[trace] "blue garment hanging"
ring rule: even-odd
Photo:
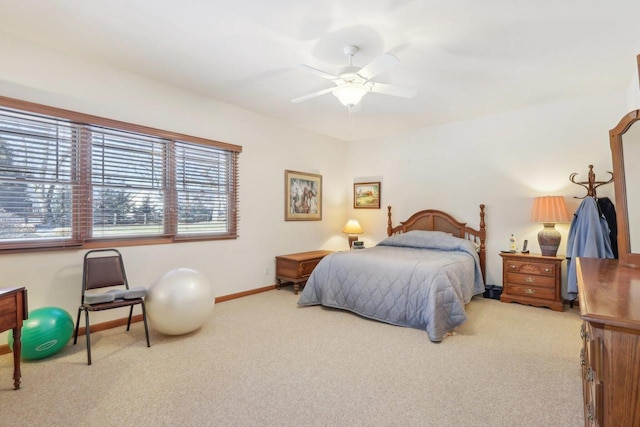
[[[583,200],[576,211],[572,220],[568,238],[566,255],[568,260],[568,268],[567,290],[570,300],[575,300],[578,293],[575,260],[578,257],[603,258],[614,258],[611,244],[609,227],[607,221],[600,212],[595,198],[591,196],[587,196]]]

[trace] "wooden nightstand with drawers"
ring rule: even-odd
[[[321,259],[327,255],[332,253],[332,251],[321,250],[285,255],[276,256],[276,288],[279,289],[282,283],[289,282],[293,283],[294,289],[294,293],[298,294],[300,286],[305,284],[314,269]]]
[[[537,254],[502,253],[500,255],[503,259],[503,288],[500,300],[504,302],[516,302],[529,305],[550,308],[557,311],[563,311],[563,302],[561,292],[561,267],[565,257],[553,256],[545,256]]]

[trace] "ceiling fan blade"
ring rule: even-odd
[[[334,80],[339,79],[339,77],[319,69],[302,64],[301,64],[296,66],[296,67],[300,69],[330,80]]]
[[[296,103],[300,102],[328,93],[332,92],[335,88],[336,87],[332,87],[322,90],[318,91],[299,97],[291,100],[291,102]]]
[[[399,62],[398,58],[393,55],[389,53],[384,53],[379,56],[368,64],[363,67],[357,74],[366,79],[367,80],[371,79],[377,75],[391,68]]]
[[[371,82],[373,84],[370,90],[371,92],[400,97],[406,98],[410,98],[414,97],[418,93],[416,88],[401,86],[387,84],[381,83]]]

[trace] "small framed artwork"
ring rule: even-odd
[[[285,221],[314,220],[322,220],[322,175],[286,170],[285,171]]]
[[[354,183],[354,208],[359,208],[380,209],[381,197],[381,182],[368,182],[366,183]]]

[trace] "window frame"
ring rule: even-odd
[[[239,218],[239,177],[238,164],[242,147],[232,144],[120,121],[11,98],[0,96],[0,106],[30,114],[37,114],[68,121],[81,129],[85,127],[101,127],[164,139],[172,148],[177,143],[193,144],[211,147],[222,150],[230,156],[229,175],[226,182],[228,189],[228,209],[226,213],[227,231],[222,233],[179,234],[177,207],[176,170],[175,159],[171,153],[168,163],[168,189],[163,205],[166,217],[164,221],[165,229],[163,234],[150,236],[98,237],[89,236],[88,228],[92,222],[92,202],[88,199],[79,203],[81,214],[73,213],[72,232],[73,238],[68,241],[22,240],[14,242],[0,242],[0,253],[33,250],[52,250],[66,248],[85,248],[90,249],[116,246],[129,246],[163,244],[184,242],[237,239]],[[86,155],[90,150],[91,139],[79,137],[81,164],[79,168],[81,174],[87,174],[90,169],[91,157]],[[80,176],[80,193],[85,194],[91,190],[91,181],[89,176]]]

